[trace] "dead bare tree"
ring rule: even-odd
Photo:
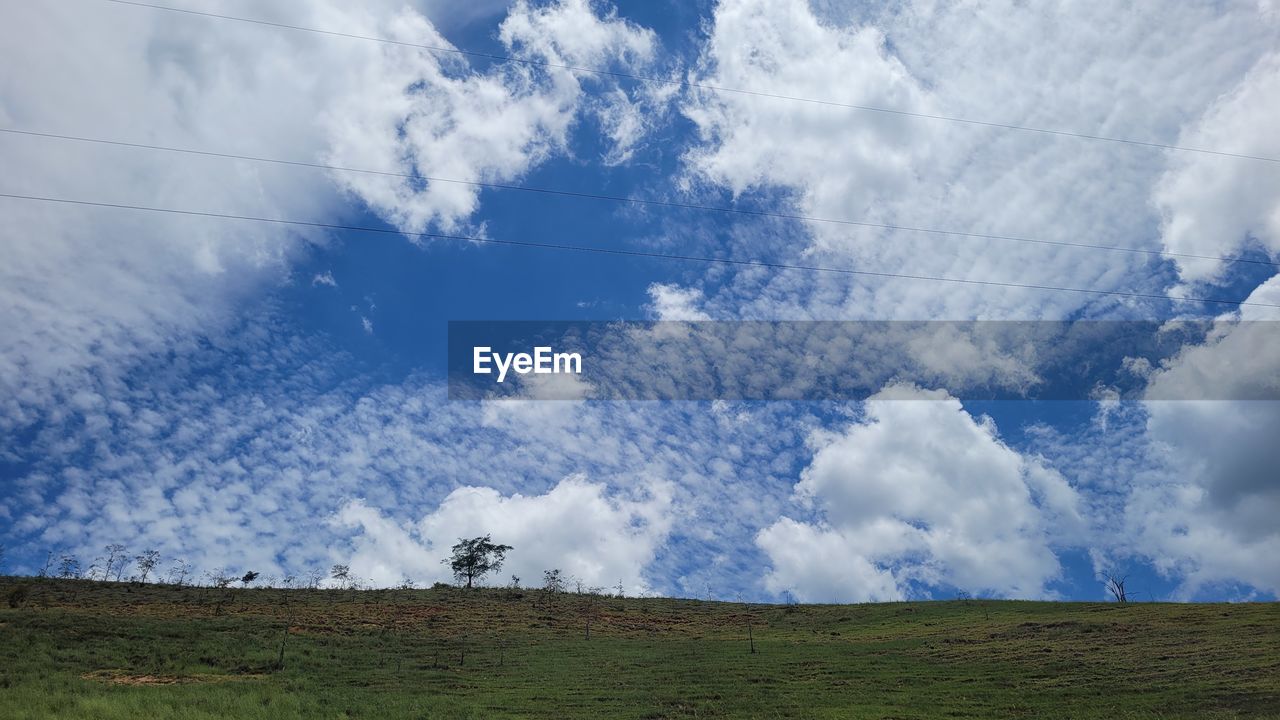
[[[1127,604],[1127,598],[1126,586],[1127,576],[1122,576],[1111,573],[1107,573],[1103,575],[1104,584],[1107,590],[1114,598],[1117,603],[1122,604]]]
[[[585,629],[585,639],[590,640],[591,625],[598,612],[600,599],[605,589],[601,587],[588,587],[585,589],[586,597],[586,602],[584,607]]]
[[[107,582],[115,569],[118,562],[122,561],[126,550],[125,546],[119,543],[114,543],[104,546],[105,555],[104,562],[103,580]]]
[[[227,568],[217,568],[204,574],[210,587],[221,589],[226,589],[237,579],[230,574]]]
[[[168,579],[170,583],[180,587],[184,585],[186,578],[193,572],[193,568],[189,563],[179,558],[170,569]]]
[[[740,593],[737,597],[737,601],[745,606],[747,612],[745,616],[745,621],[748,632],[750,654],[756,654],[756,647],[754,643],[753,628],[753,619],[750,613],[751,607],[746,602]]]
[[[289,603],[289,593],[282,593],[282,597],[285,613],[284,621],[276,667],[277,671],[284,669],[284,661],[286,645],[293,617],[292,609]]]
[[[324,571],[317,568],[308,571],[306,588],[309,590],[314,590],[318,589],[325,576]]]

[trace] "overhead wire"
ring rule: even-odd
[[[391,228],[319,222],[127,204],[0,192],[0,197],[18,200],[180,215],[276,224],[324,229],[464,241],[485,244],[634,257],[803,271],[910,280],[1050,291],[1161,300],[1161,301],[1276,308],[1280,305],[1242,300],[1189,296],[1179,296],[1116,290],[1107,290],[902,273],[724,257],[704,256],[570,244],[500,239],[427,232],[407,232]]]
[[[386,171],[218,151],[213,151],[37,131],[0,127],[0,133],[163,152],[291,166],[331,171],[374,175],[502,190],[707,212],[713,212],[906,232],[1086,249],[1163,257],[1208,260],[1226,263],[1252,264],[1280,268],[1280,263],[1264,259],[1207,255],[1146,248],[1139,248],[966,231],[837,218],[827,218],[803,214],[666,200],[631,197],[518,184],[455,179],[397,171]]]

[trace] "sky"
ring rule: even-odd
[[[1280,366],[1264,322],[1280,319],[1280,50],[1280,7],[1271,0],[1178,3],[723,0],[719,2],[533,2],[156,0],[159,5],[263,21],[252,23],[103,0],[5,4],[0,14],[0,195],[0,226],[0,572],[37,573],[49,553],[73,553],[88,568],[110,543],[160,551],[163,561],[281,578],[344,563],[368,585],[448,581],[444,558],[457,538],[486,534],[513,547],[497,585],[558,567],[587,587],[622,587],[626,593],[766,601],[855,602],[973,597],[1105,600],[1102,575],[1128,576],[1129,596],[1144,600],[1275,600],[1280,589],[1280,406],[1274,398]],[[541,399],[535,384],[503,400],[448,400],[445,371],[449,321],[1186,320],[1208,323],[1155,363],[1112,359],[1107,372],[1132,374],[1141,398],[1120,401],[1109,386],[1074,401],[972,400],[944,384],[889,379],[863,399],[610,401]],[[1225,365],[1229,400],[1168,400],[1167,388],[1199,384]],[[47,198],[301,221],[299,225],[51,202]],[[1020,371],[978,354],[955,358],[1008,380]],[[502,243],[567,244],[650,254],[583,253]],[[499,184],[632,198],[632,203],[502,188]],[[766,261],[774,266],[667,260],[662,254]],[[782,268],[778,264],[863,269],[871,276]]]

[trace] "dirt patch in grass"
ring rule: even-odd
[[[264,679],[266,675],[258,674],[226,675],[217,674],[169,675],[135,674],[117,670],[100,670],[82,674],[83,679],[109,684],[137,686],[160,686],[196,683],[219,683],[223,682]]]

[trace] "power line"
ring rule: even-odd
[[[1154,148],[1276,163],[1280,163],[1280,158],[1253,155],[1061,130],[1050,129],[895,109],[719,86],[685,80],[605,70],[484,52],[401,41],[383,37],[362,35],[269,21],[128,0],[104,0],[111,3],[278,28],[336,37],[375,42],[502,62],[592,74],[601,76],[715,92],[791,101],[834,107],[1025,132]]]
[[[646,258],[829,273],[848,275],[1050,291],[1224,305],[1280,308],[1280,304],[1273,304],[1238,300],[1184,296],[1169,296],[1151,293],[1093,289],[909,274],[743,259],[664,253],[568,244],[496,239],[426,232],[404,232],[389,228],[306,221],[178,209],[6,193],[0,193],[0,197],[20,200],[200,217],[256,222],[325,229],[408,236],[413,237],[465,241],[486,244]]]
[[[1258,259],[1195,254],[1170,251],[1043,239],[881,223],[844,219],[837,219],[778,212],[591,193],[523,185],[461,180],[399,172],[356,168],[320,163],[122,141],[0,127],[0,133],[218,158],[231,159],[334,171],[367,174],[496,189],[652,206],[753,216],[909,232],[1097,250],[1164,257],[1196,259],[1280,267],[1280,262]]]

